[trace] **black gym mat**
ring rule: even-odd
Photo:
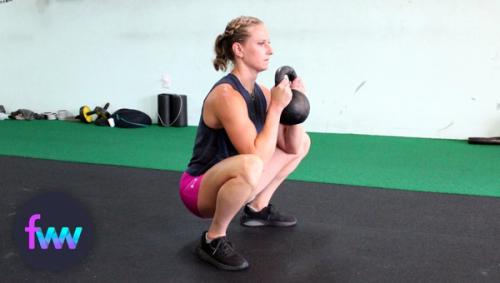
[[[273,200],[276,206],[297,216],[300,224],[293,228],[242,228],[235,219],[228,233],[230,239],[252,264],[248,270],[241,272],[226,272],[217,270],[197,259],[193,252],[202,231],[207,228],[209,222],[195,217],[188,213],[179,200],[177,189],[179,172],[83,164],[0,156],[0,282],[7,282],[201,282],[500,282],[500,199],[495,198],[414,192],[286,181]],[[95,242],[89,256],[80,264],[60,272],[34,271],[23,264],[13,243],[12,230],[16,206],[43,191],[65,191],[82,201],[92,214],[95,224]]]

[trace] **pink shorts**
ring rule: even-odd
[[[197,176],[192,176],[185,171],[180,178],[180,184],[179,191],[180,197],[187,209],[197,216],[203,218],[199,212],[197,204],[198,196],[199,191],[201,182],[203,178],[203,175]]]

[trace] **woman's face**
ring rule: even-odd
[[[269,36],[268,32],[266,28],[263,24],[258,24],[248,28],[248,32],[250,35],[246,40],[241,46],[241,58],[245,64],[259,72],[266,70],[268,67],[269,60],[273,52],[270,43]]]

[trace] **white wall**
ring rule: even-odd
[[[311,114],[305,125],[309,131],[446,138],[465,138],[472,135],[485,136],[500,135],[500,0],[445,0],[441,1],[353,0],[326,1],[310,0],[267,1],[263,0],[245,1],[224,0],[208,1],[180,0],[165,1],[155,0],[13,0],[0,5],[0,102],[10,111],[24,107],[39,112],[67,109],[76,112],[83,103],[93,106],[111,102],[111,110],[126,107],[140,109],[155,117],[156,111],[156,94],[163,92],[188,94],[189,125],[197,125],[203,98],[214,82],[224,74],[214,71],[211,64],[213,43],[217,34],[221,33],[229,20],[240,15],[254,15],[266,21],[275,53],[268,71],[261,74],[260,82],[271,86],[275,68],[285,64],[293,65],[305,81],[312,107]],[[167,90],[162,87],[161,78],[164,73],[170,74],[173,86]]]

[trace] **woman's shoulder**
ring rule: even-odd
[[[238,94],[238,92],[233,86],[228,83],[221,83],[214,87],[212,90],[209,94],[210,95],[220,97],[232,97],[236,94]]]
[[[231,85],[226,83],[222,83],[214,87],[210,93],[208,94],[206,102],[210,104],[225,105],[233,105],[237,103],[245,103],[243,98],[236,89],[234,89]]]

